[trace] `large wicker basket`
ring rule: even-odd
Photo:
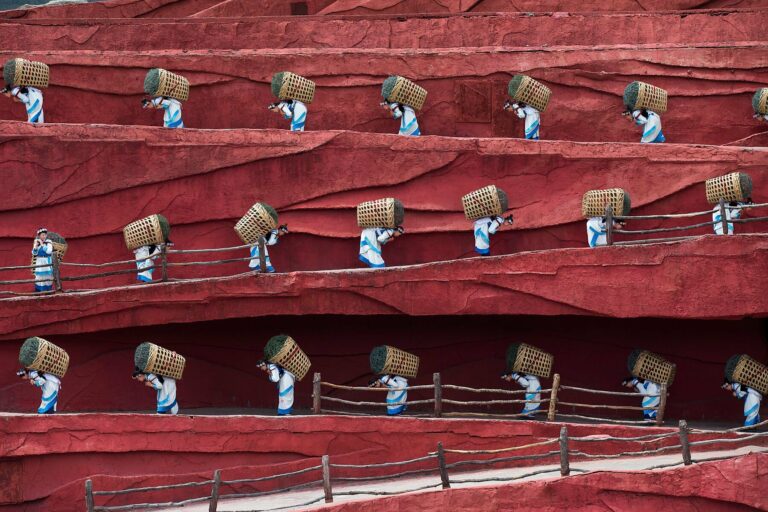
[[[651,381],[659,384],[666,383],[668,387],[673,383],[676,371],[676,365],[668,361],[662,357],[646,350],[640,352],[630,373],[635,377]]]
[[[279,99],[283,100],[288,99],[297,100],[308,104],[313,101],[316,86],[315,82],[294,73],[287,71],[280,73],[282,82],[279,91],[277,95]]]
[[[508,92],[514,100],[530,105],[539,111],[544,112],[547,106],[551,96],[551,90],[540,82],[526,75],[515,75],[508,85]]]
[[[311,362],[306,354],[289,335],[285,340],[281,350],[268,361],[279,365],[295,375],[296,379],[300,381],[306,376],[311,366]]]
[[[384,198],[376,200],[360,203],[357,207],[357,222],[359,227],[367,228],[378,227],[394,228],[401,225],[404,220],[404,208],[402,204],[399,200],[392,198]]]
[[[387,101],[399,103],[412,107],[416,110],[420,110],[423,106],[427,96],[427,92],[424,88],[401,76],[396,76],[394,86],[391,93],[385,98]]]
[[[38,88],[44,88],[48,86],[49,82],[49,67],[45,64],[41,62],[31,61],[17,57],[6,62],[3,69],[4,81],[9,85],[22,87],[26,86]]]
[[[734,369],[731,381],[737,382],[754,389],[764,395],[768,394],[768,367],[752,358],[748,354],[744,354],[739,357]]]
[[[149,71],[145,80],[144,89],[147,94],[154,97],[158,96],[169,97],[183,102],[188,100],[190,88],[189,82],[185,77],[160,68],[156,68]],[[155,83],[153,73],[158,73],[156,87],[152,87]]]
[[[768,114],[768,88],[761,88],[756,91],[753,97],[753,107],[754,111],[758,114],[764,115]]]
[[[163,244],[166,241],[167,235],[163,233],[162,221],[166,219],[157,214],[129,223],[123,230],[124,238],[127,248],[132,250],[142,246]]]
[[[68,367],[70,358],[65,350],[50,342],[42,338],[37,337],[27,338],[20,350],[19,362],[27,368],[62,377],[66,374]],[[34,350],[35,345],[37,349],[36,352],[30,363],[30,356]]]
[[[185,367],[185,358],[175,352],[164,348],[152,343],[146,343],[141,344],[137,347],[135,357],[135,365],[145,372],[172,378],[178,380],[182,379],[183,372]],[[140,351],[146,351],[148,348],[148,356],[144,365],[141,364]]]
[[[734,172],[726,175],[706,180],[706,193],[707,201],[711,204],[717,204],[722,197],[726,202],[735,201],[743,201],[750,197],[752,193],[752,179],[747,173]]]
[[[549,378],[551,374],[554,360],[554,356],[538,348],[527,344],[522,343],[510,346],[508,350],[507,359],[508,370],[520,373],[529,374],[545,378]]]
[[[668,95],[665,90],[647,83],[637,81],[630,83],[625,90],[624,95],[625,106],[632,110],[646,109],[660,114],[666,112]],[[634,103],[628,99],[633,97],[636,89],[636,97]]]
[[[395,375],[413,378],[417,377],[420,359],[419,357],[392,346],[385,345],[383,346],[375,347],[371,353],[371,368],[373,372],[382,375]],[[379,362],[375,362],[374,359],[381,359],[382,351],[385,350],[384,361],[382,366]]]
[[[490,185],[469,193],[462,197],[462,203],[465,215],[468,220],[474,220],[495,215],[502,215],[508,208],[508,199],[506,193],[501,189],[494,185]]]
[[[277,227],[277,214],[270,206],[263,203],[255,203],[241,219],[236,224],[234,228],[238,235],[245,244],[254,244],[262,237]]]
[[[625,216],[629,214],[631,209],[631,201],[628,193],[622,189],[617,188],[612,189],[592,190],[588,191],[583,195],[582,202],[582,215],[586,218],[597,217],[601,217],[605,215],[605,209],[608,204],[612,205],[614,215],[621,216]]]

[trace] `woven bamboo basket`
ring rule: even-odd
[[[54,344],[42,338],[36,337],[26,339],[20,350],[19,361],[22,366],[34,370],[55,375],[61,378],[65,375],[68,368],[70,358],[66,351]]]
[[[750,197],[752,193],[752,181],[750,176],[746,173],[734,172],[726,175],[706,180],[706,193],[707,201],[711,204],[717,204],[722,197],[726,202],[735,201],[743,201]]]
[[[169,232],[163,229],[163,225],[168,225],[167,220],[162,215],[157,214],[132,222],[123,229],[124,238],[127,248],[131,250],[147,245],[156,245],[164,243],[168,238]]]
[[[501,189],[494,185],[490,185],[469,193],[462,197],[462,203],[466,218],[469,220],[474,220],[489,216],[498,215],[502,215],[508,208],[508,198],[506,193]]]
[[[138,346],[135,353],[135,366],[139,368],[144,372],[172,378],[178,380],[182,379],[183,372],[185,367],[185,358],[173,351],[168,350],[153,343],[145,342]]]
[[[160,68],[154,68],[149,70],[145,78],[144,85],[145,93],[153,97],[160,96],[173,98],[182,102],[188,100],[190,87],[189,82],[185,77]]]
[[[26,86],[38,88],[46,88],[49,84],[49,67],[45,64],[41,62],[31,61],[17,57],[6,62],[3,69],[3,77],[6,84],[14,86],[24,87]]]
[[[262,237],[277,227],[278,216],[275,210],[270,206],[265,203],[255,203],[241,219],[236,224],[234,228],[240,238],[244,243],[249,244],[255,243]]]
[[[764,395],[768,394],[768,367],[752,358],[746,354],[741,354],[737,360],[731,376],[726,375],[733,382],[737,382],[754,389]]]
[[[515,75],[508,85],[508,94],[515,100],[529,105],[541,112],[545,111],[551,96],[551,90],[540,82],[526,75]]]
[[[316,86],[315,82],[291,72],[285,71],[274,75],[272,81],[272,91],[279,99],[284,100],[288,99],[297,100],[307,104],[311,103],[314,97]]]
[[[752,103],[755,113],[763,115],[768,114],[768,88],[761,88],[756,91],[753,97]]]
[[[384,198],[376,200],[360,203],[357,207],[357,222],[359,227],[367,228],[378,227],[394,228],[401,225],[404,220],[404,208],[402,204],[399,200],[392,198]]]
[[[529,374],[545,378],[550,378],[554,360],[554,356],[538,348],[527,344],[521,343],[509,347],[507,357],[508,370],[520,373]]]
[[[424,105],[427,95],[427,91],[423,88],[408,79],[401,76],[389,76],[382,86],[382,96],[386,101],[400,103],[411,107],[419,111]]]
[[[388,374],[402,376],[410,378],[415,378],[418,372],[420,357],[392,346],[384,345],[373,348],[370,357],[370,363],[372,371],[377,374],[384,375]]]
[[[311,362],[307,355],[299,346],[291,336],[285,336],[281,349],[274,355],[268,358],[270,362],[281,366],[290,372],[295,375],[296,379],[300,381],[306,376],[311,366]]]
[[[668,95],[665,90],[647,83],[637,81],[631,83],[625,88],[624,95],[624,102],[626,107],[631,110],[645,109],[650,110],[659,114],[666,112]]]
[[[676,365],[668,361],[662,357],[646,350],[642,350],[639,354],[631,370],[631,374],[635,377],[651,381],[659,384],[666,383],[668,387],[673,383],[676,371]]]
[[[582,214],[585,218],[598,217],[604,216],[606,207],[610,203],[613,207],[613,214],[619,216],[625,216],[629,214],[631,209],[631,202],[629,194],[621,188],[614,188],[612,189],[592,190],[588,191],[583,195],[582,202]]]

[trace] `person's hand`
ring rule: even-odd
[[[380,105],[383,109],[390,111],[391,111],[391,108],[387,102],[381,102]]]
[[[512,223],[513,225],[513,216],[511,213],[510,215],[503,219],[503,222],[511,225]]]

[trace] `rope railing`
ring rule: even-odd
[[[713,214],[713,210],[676,214],[644,215],[615,215],[611,205],[606,206],[605,214],[606,234],[606,245],[633,245],[684,240],[695,238],[702,235],[692,235],[663,238],[657,238],[636,240],[614,241],[614,235],[646,235],[658,233],[666,233],[676,231],[688,231],[710,226],[721,225],[721,232],[729,233],[728,224],[758,222],[768,221],[768,216],[745,219],[729,219],[726,210],[733,211],[738,211],[768,206],[768,203],[751,204],[731,207],[725,205],[725,200],[720,198],[719,205],[720,220],[715,220],[686,225],[678,226],[628,230],[623,228],[619,229],[614,227],[614,221],[664,220],[673,219],[682,219]]]
[[[110,491],[94,491],[91,479],[85,481],[87,512],[103,511],[108,512],[181,506],[208,501],[210,512],[219,512],[219,500],[226,499],[252,498],[309,489],[322,486],[323,495],[301,503],[261,509],[272,510],[306,506],[320,502],[332,503],[335,497],[364,495],[388,496],[441,487],[446,490],[453,484],[485,483],[513,481],[558,472],[562,478],[575,473],[585,473],[596,469],[570,467],[573,458],[584,461],[597,460],[610,460],[651,456],[679,450],[682,460],[646,466],[642,470],[653,470],[732,458],[740,455],[736,453],[721,455],[715,452],[697,459],[692,457],[691,448],[717,444],[732,444],[768,438],[768,432],[753,433],[738,437],[739,431],[704,431],[689,429],[686,420],[680,420],[677,431],[629,437],[618,437],[602,434],[586,437],[568,437],[568,426],[562,426],[558,437],[521,445],[494,449],[447,449],[438,441],[436,450],[424,456],[398,461],[363,464],[331,463],[329,455],[322,455],[320,465],[314,465],[295,471],[255,478],[221,480],[221,470],[216,470],[212,480]],[[93,499],[98,496],[123,495],[132,493],[202,487],[212,485],[211,495],[163,503],[145,503],[111,506],[96,506]],[[608,453],[588,453],[571,447],[571,443],[610,442],[646,443],[668,440],[676,436],[679,441],[674,444],[639,450]],[[221,487],[260,482],[305,475],[321,470],[322,478],[269,490],[247,493],[221,494]],[[504,470],[522,469],[532,463],[540,467],[518,474],[500,475],[496,473],[480,476],[451,478],[448,471],[467,466],[491,466],[512,462],[526,462],[524,466],[517,465]],[[422,483],[415,481],[415,486],[396,490],[385,490],[381,488],[353,488],[349,486],[359,483],[394,480],[410,476],[426,476],[439,473],[439,481]],[[558,448],[547,452],[479,459],[458,460],[448,463],[445,455],[495,455],[518,451],[535,450],[551,446]],[[409,465],[419,465],[425,463],[437,463],[431,467],[401,470],[396,473],[377,473],[384,468],[399,468]],[[728,437],[690,441],[690,435],[727,435]],[[351,470],[373,471],[378,474],[354,475],[336,474]],[[541,465],[542,460],[559,457],[559,464]],[[340,483],[346,487],[334,490],[334,484]]]

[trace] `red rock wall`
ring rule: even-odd
[[[380,510],[469,511],[487,511],[520,509],[535,510],[588,510],[598,512],[629,512],[663,510],[707,512],[733,512],[766,508],[768,504],[764,490],[768,477],[768,454],[754,454],[734,459],[695,465],[662,472],[601,472],[564,479],[429,492],[322,506],[318,510],[341,512],[372,512]]]
[[[167,51],[147,52],[55,51],[24,52],[25,57],[44,61],[51,66],[51,85],[45,95],[46,122],[162,125],[161,112],[140,109],[145,71],[152,67],[165,67],[188,77],[192,85],[190,99],[184,106],[184,122],[190,128],[288,128],[285,119],[265,109],[274,99],[268,86],[273,73],[288,68],[318,82],[318,89],[305,126],[311,131],[339,129],[396,134],[398,123],[379,107],[381,81],[391,73],[406,73],[429,91],[427,103],[419,115],[422,134],[470,137],[523,137],[523,124],[515,115],[502,111],[508,81],[515,72],[530,73],[553,89],[553,97],[542,119],[541,137],[550,140],[639,142],[642,131],[622,115],[621,94],[628,83],[640,77],[670,91],[670,111],[663,116],[664,132],[669,143],[725,144],[766,130],[752,118],[751,96],[763,80],[765,44],[748,42],[723,48],[719,44],[580,47],[542,47],[418,50],[346,49]],[[24,120],[23,107],[8,100],[0,103],[0,119]],[[3,51],[0,59],[16,57],[17,51]],[[729,112],[725,126],[722,112]]]
[[[510,387],[499,380],[508,344],[518,341],[533,343],[555,355],[555,368],[566,385],[621,391],[620,382],[627,376],[626,357],[633,348],[641,347],[660,352],[678,365],[677,378],[670,391],[668,417],[727,422],[738,426],[742,420],[742,403],[720,389],[725,361],[735,353],[748,353],[762,361],[768,357],[764,320],[719,321],[642,319],[624,320],[562,316],[549,318],[529,316],[437,316],[408,318],[401,316],[360,317],[333,315],[303,317],[281,316],[114,329],[106,322],[101,332],[57,336],[45,334],[49,326],[40,325],[37,332],[66,349],[72,360],[59,397],[62,412],[153,410],[154,393],[130,379],[134,348],[148,339],[181,353],[188,360],[178,397],[182,412],[198,408],[261,408],[272,413],[276,406],[276,389],[254,368],[268,337],[286,331],[297,339],[313,363],[310,374],[296,386],[296,407],[310,409],[312,372],[321,372],[325,381],[353,385],[366,385],[370,376],[368,353],[377,344],[394,344],[421,357],[420,374],[411,384],[430,384],[433,372],[440,372],[444,383],[487,388]],[[14,377],[21,337],[0,342],[0,411],[33,412],[39,403],[40,391]],[[639,406],[640,399],[606,400],[572,392],[562,392],[563,401]],[[364,393],[331,393],[337,397],[376,401],[375,395]],[[151,308],[125,312],[128,317],[157,315]],[[446,390],[445,398],[473,400],[477,398]],[[519,405],[493,408],[498,412],[518,413]],[[413,391],[410,399],[430,398],[430,391]],[[413,412],[429,412],[428,406],[413,406]],[[583,409],[576,412],[590,416],[598,412]],[[634,413],[622,412],[619,417],[634,419]],[[337,409],[339,404],[323,403],[324,408]],[[464,409],[445,405],[445,412]],[[198,316],[189,308],[188,321]],[[498,296],[488,300],[503,302],[505,298]],[[561,413],[574,412],[561,406]]]

